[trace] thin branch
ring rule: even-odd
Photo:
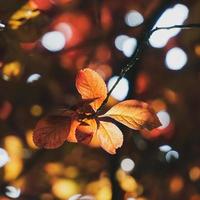
[[[150,36],[155,32],[159,30],[168,30],[177,28],[184,29],[193,29],[198,28],[199,29],[200,28],[200,24],[188,24],[184,25],[178,25],[163,27],[155,27],[155,28],[151,30],[150,35]]]
[[[106,98],[102,104],[97,111],[97,113],[101,112],[101,110],[106,104],[107,103],[110,96],[113,91],[116,87],[120,81],[130,69],[132,69],[136,64],[140,57],[139,57],[144,47],[144,46],[147,42],[153,33],[159,30],[168,30],[177,28],[184,29],[193,29],[197,28],[200,29],[200,24],[187,24],[185,25],[178,25],[163,27],[157,27],[152,29],[147,32],[141,40],[142,41],[139,41],[135,51],[130,62],[125,66],[122,68],[120,74],[118,78],[108,93]]]

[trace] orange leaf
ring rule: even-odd
[[[92,139],[93,135],[96,133],[97,129],[97,124],[95,120],[93,119],[89,120],[86,120],[80,124],[76,130],[76,138],[78,142],[85,144],[89,144]]]
[[[93,136],[95,132],[96,134],[97,129],[97,125],[95,120],[93,119],[88,120],[88,119],[81,122],[77,120],[79,119],[74,119],[71,124],[70,131],[70,132],[67,138],[67,141],[72,142],[79,142],[85,144],[89,144]]]
[[[36,145],[41,148],[45,148],[50,149],[57,148],[63,144],[67,137],[68,132],[69,134],[70,120],[71,122],[70,118],[66,117],[58,116],[48,116],[48,117],[41,119],[37,124],[33,134],[33,140]]]
[[[101,147],[106,151],[111,154],[115,154],[116,153],[116,149],[122,146],[123,140],[123,135],[121,131],[117,126],[110,122],[107,122],[101,121],[99,125],[99,127],[97,131],[97,136],[98,136]]]
[[[71,123],[70,130],[70,131],[67,137],[67,141],[70,142],[74,142],[74,143],[78,142],[76,136],[76,130],[78,126],[79,126],[81,122],[77,121],[79,120],[74,118]]]
[[[89,146],[93,147],[97,147],[96,148],[101,146],[100,143],[99,139],[97,135],[97,131],[96,133],[94,133],[92,138],[89,144]]]
[[[95,99],[94,101],[90,103],[90,104],[95,111],[97,110],[105,99],[107,95],[107,89],[104,81],[100,76],[99,74],[92,70],[88,68],[85,69],[78,72],[76,79],[76,86],[78,91],[81,95],[83,99]]]
[[[146,103],[140,101],[134,100],[126,100],[112,107],[108,112],[103,115],[103,117],[110,117],[123,124],[129,127],[130,128],[137,130],[146,129],[151,130],[160,126],[161,126],[161,124],[157,116],[151,107]]]

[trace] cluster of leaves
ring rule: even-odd
[[[62,145],[65,141],[81,143],[93,146],[100,146],[106,151],[111,154],[115,154],[117,148],[121,147],[123,142],[123,135],[120,129],[113,123],[113,119],[132,129],[139,130],[151,130],[160,126],[160,122],[152,108],[146,103],[135,100],[126,100],[115,105],[109,110],[103,114],[99,114],[99,110],[107,96],[107,88],[103,79],[93,70],[87,68],[78,72],[76,79],[76,87],[84,102],[74,108],[73,110],[65,110],[58,115],[50,115],[40,120],[36,126],[33,137],[34,142],[38,147],[47,148],[56,148]]]

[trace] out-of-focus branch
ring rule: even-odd
[[[110,96],[113,91],[116,87],[120,81],[130,69],[132,69],[137,63],[137,62],[140,58],[140,56],[143,50],[145,45],[153,33],[160,30],[168,30],[177,28],[184,29],[200,29],[200,23],[196,24],[194,24],[178,25],[163,27],[158,27],[148,30],[140,40],[138,43],[138,44],[130,62],[125,66],[122,68],[120,74],[118,78],[114,84],[113,86],[108,93],[106,98],[100,107],[97,112],[100,112],[101,110],[105,105],[107,103]]]

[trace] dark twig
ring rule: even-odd
[[[140,55],[143,49],[145,44],[146,44],[150,37],[153,33],[159,30],[168,30],[177,28],[184,29],[190,29],[199,28],[200,30],[200,24],[187,24],[185,25],[177,25],[165,27],[157,27],[150,30],[144,34],[144,37],[139,41],[135,51],[130,62],[125,66],[122,68],[120,74],[118,78],[114,84],[113,86],[108,93],[106,98],[102,104],[99,108],[97,112],[98,113],[100,112],[102,108],[106,105],[111,94],[116,87],[120,81],[125,75],[128,71],[134,67],[139,59],[140,59]]]
[[[150,36],[155,32],[159,30],[168,30],[177,28],[184,29],[191,29],[200,28],[200,24],[187,24],[185,25],[178,25],[163,27],[157,27],[155,28],[150,31],[150,35],[148,36]]]

